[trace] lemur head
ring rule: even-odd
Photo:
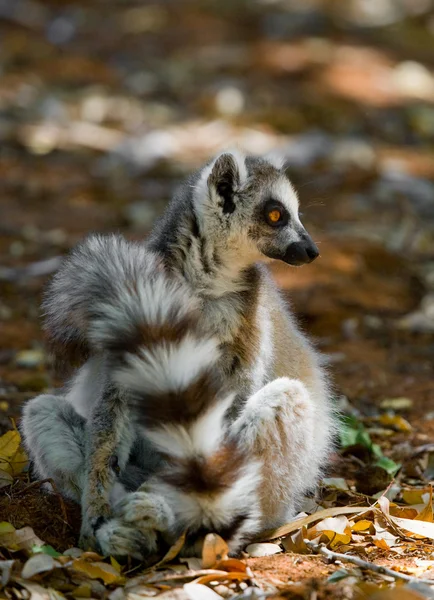
[[[220,155],[203,169],[195,186],[194,197],[195,211],[198,217],[201,229],[207,238],[216,240],[221,247],[237,252],[252,261],[257,261],[264,257],[281,260],[291,265],[299,266],[313,261],[319,254],[318,249],[300,221],[298,210],[298,199],[295,191],[281,166],[263,158],[245,157],[237,152],[228,152]]]

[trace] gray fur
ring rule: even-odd
[[[66,398],[85,420],[84,442],[80,428],[69,453],[84,452],[85,476],[74,477],[81,489],[85,523],[85,541],[95,535],[101,548],[139,555],[137,529],[143,533],[142,543],[153,553],[154,530],[162,526],[160,517],[146,520],[131,506],[148,506],[159,497],[167,498],[171,509],[183,503],[182,491],[165,487],[158,478],[161,465],[144,432],[132,422],[121,392],[105,393],[107,382],[112,382],[113,366],[130,342],[141,317],[130,300],[131,281],[139,281],[155,290],[162,278],[169,276],[170,284],[145,307],[143,293],[141,306],[171,320],[167,305],[184,297],[187,304],[195,309],[202,331],[217,338],[221,354],[216,366],[222,370],[224,381],[237,395],[228,413],[227,427],[234,428],[251,456],[252,465],[260,462],[264,476],[254,513],[233,535],[232,547],[236,552],[257,529],[277,526],[293,515],[304,492],[314,487],[328,456],[334,429],[334,417],[328,397],[327,380],[318,355],[298,328],[265,268],[256,264],[266,257],[279,258],[295,265],[312,260],[315,248],[299,219],[297,197],[283,170],[263,159],[241,156],[235,152],[218,156],[189,178],[175,195],[163,218],[156,224],[147,245],[128,244],[119,237],[93,237],[76,249],[55,277],[45,296],[46,330],[56,353],[70,359],[73,350],[91,357],[74,378]],[[24,435],[39,474],[54,472],[54,460],[47,460],[47,453],[42,433],[47,425],[58,428],[56,416],[51,422],[38,417],[39,398],[30,402],[23,418]],[[126,472],[133,463],[131,483],[122,486],[107,466],[110,453],[119,453],[121,471]],[[285,217],[279,227],[270,225],[264,212],[270,200],[279,202]],[[231,506],[244,501],[246,493],[254,495],[256,476],[249,477],[231,498]],[[88,499],[91,472],[103,468],[105,479],[96,495]],[[70,493],[62,482],[73,477],[78,463],[61,466],[60,489],[66,494]],[[143,471],[148,478],[136,493],[127,494]],[[110,438],[109,451],[94,461],[105,435]],[[99,517],[115,516],[102,527],[96,527]],[[116,507],[110,499],[110,489],[118,489]],[[233,513],[228,510],[228,520],[220,526],[229,528]],[[204,514],[197,526],[208,523]],[[137,446],[144,450],[132,457]],[[61,427],[56,440],[61,441]]]

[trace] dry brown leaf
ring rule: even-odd
[[[21,438],[19,432],[16,430],[6,431],[6,433],[0,437],[0,469],[13,477],[21,473],[28,464],[28,457],[20,445],[21,443]]]
[[[171,547],[167,552],[165,556],[152,567],[155,568],[159,567],[169,562],[175,558],[180,552],[184,545],[186,536],[186,532],[185,531]]]
[[[227,544],[219,535],[212,533],[208,533],[205,537],[202,550],[202,565],[204,569],[211,568],[217,563],[227,558],[229,549]]]
[[[92,579],[100,579],[107,585],[122,581],[122,578],[113,566],[103,562],[89,562],[81,558],[74,560],[72,564],[73,569],[87,576]]]
[[[291,552],[299,554],[310,554],[311,551],[306,544],[304,540],[307,538],[307,527],[303,526],[302,528],[291,536],[287,536],[280,541],[286,552]]]
[[[264,541],[283,537],[296,531],[302,527],[323,519],[340,515],[353,514],[357,514],[361,515],[369,512],[372,508],[354,507],[333,507],[325,509],[304,517],[294,519],[294,520],[276,529],[265,532],[259,536],[257,541],[262,540]]]
[[[391,504],[389,508],[391,515],[397,517],[403,518],[414,519],[418,514],[418,510],[413,507],[405,507],[399,506],[395,504]]]
[[[228,559],[218,562],[215,567],[217,570],[221,570],[229,572],[238,572],[245,573],[247,569],[247,565],[241,560],[233,558]]]
[[[386,518],[399,528],[407,532],[407,535],[414,536],[418,536],[424,538],[434,539],[434,523],[412,519],[414,520],[395,517],[390,514],[389,501],[384,496],[377,501],[382,511]]]
[[[207,584],[213,581],[223,581],[228,580],[239,581],[243,581],[249,577],[246,572],[242,573],[243,572],[224,572],[226,573],[204,575],[195,580],[194,583]]]

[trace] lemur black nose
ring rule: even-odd
[[[315,243],[310,238],[306,238],[301,241],[291,243],[288,247],[285,253],[284,261],[291,265],[298,266],[309,263],[316,259],[319,255],[319,251]]]

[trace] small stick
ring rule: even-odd
[[[322,554],[331,561],[337,561],[337,560],[351,563],[363,569],[372,571],[381,575],[386,575],[396,579],[411,582],[416,582],[434,586],[434,579],[424,579],[404,574],[359,558],[353,555],[349,555],[335,552],[330,550],[323,544],[316,544],[309,540],[305,539],[304,542],[308,547],[316,553]]]

